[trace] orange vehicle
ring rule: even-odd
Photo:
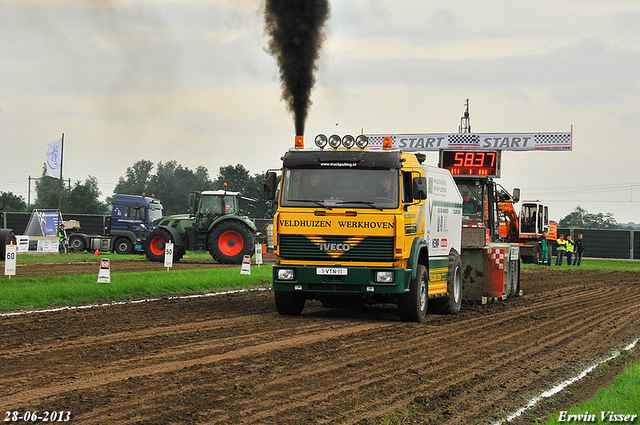
[[[514,243],[518,243],[521,247],[520,251],[522,261],[526,263],[541,263],[538,240],[543,232],[547,232],[547,241],[555,241],[557,237],[557,223],[549,220],[548,206],[542,204],[539,200],[533,201],[523,201],[519,215],[517,214],[514,206],[519,200],[520,193],[519,189],[514,189],[513,197],[503,190],[499,196],[498,208],[500,224],[499,229],[500,236],[503,240]],[[551,262],[551,250],[549,246],[548,253],[548,261]]]

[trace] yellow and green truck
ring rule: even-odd
[[[318,300],[325,306],[345,306],[373,303],[396,303],[402,321],[422,322],[428,310],[443,313],[458,313],[462,299],[461,233],[462,225],[462,197],[449,171],[424,164],[425,154],[389,149],[368,150],[366,135],[357,138],[319,135],[316,139],[317,149],[291,149],[283,155],[281,171],[267,171],[265,178],[265,197],[278,203],[274,219],[274,248],[277,260],[273,268],[273,288],[277,311],[284,315],[300,315],[307,299]]]

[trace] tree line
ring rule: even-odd
[[[105,203],[99,200],[101,194],[96,177],[90,175],[84,182],[78,181],[66,185],[62,192],[61,209],[62,213],[88,214],[110,214],[110,207],[114,194],[122,194],[154,196],[162,203],[165,215],[187,213],[189,193],[193,191],[218,190],[226,183],[229,191],[240,192],[243,196],[258,199],[256,203],[240,200],[240,209],[248,216],[254,218],[266,217],[268,206],[262,199],[262,184],[264,173],[251,174],[242,164],[221,166],[217,175],[212,181],[207,167],[199,166],[194,170],[184,167],[173,160],[155,165],[149,160],[139,160],[127,169],[125,175],[120,177],[112,195],[107,197]],[[4,211],[21,212],[29,212],[35,209],[57,209],[59,197],[59,180],[45,175],[47,168],[43,166],[42,176],[35,184],[36,198],[33,204],[28,207],[23,197],[8,192],[0,192],[0,200],[4,205]],[[579,206],[558,222],[560,227],[612,229],[621,228],[611,213],[591,213]]]
[[[140,160],[127,169],[124,176],[120,176],[112,195],[107,197],[105,202],[100,201],[101,192],[98,188],[98,179],[91,175],[83,182],[78,180],[70,184],[64,180],[61,201],[61,212],[80,214],[111,214],[110,207],[114,194],[122,194],[154,196],[163,204],[163,215],[169,215],[187,213],[190,191],[222,190],[225,182],[229,191],[239,192],[246,197],[257,199],[257,202],[239,200],[241,212],[252,218],[263,218],[267,212],[267,204],[262,199],[262,183],[264,173],[257,173],[252,175],[242,164],[222,166],[214,179],[210,178],[208,168],[200,166],[194,170],[184,167],[173,160],[155,165],[149,160]],[[4,210],[8,212],[29,212],[35,209],[57,209],[60,196],[60,180],[45,175],[47,170],[44,166],[42,175],[35,183],[36,198],[33,204],[28,207],[23,197],[9,192],[0,192],[0,200],[4,205]]]

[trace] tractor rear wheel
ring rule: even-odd
[[[247,225],[237,220],[224,220],[216,226],[210,234],[208,241],[209,251],[213,259],[222,264],[241,264],[245,255],[252,255],[255,249],[255,245],[254,236]]]
[[[16,245],[17,243],[16,238],[14,232],[8,229],[2,229],[0,232],[0,243],[3,243],[0,247],[0,261],[5,261],[5,254],[6,256],[5,250],[6,245]]]

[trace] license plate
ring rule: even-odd
[[[326,268],[317,268],[316,270],[316,274],[319,275],[347,275],[347,269],[345,268],[330,268],[324,267]]]

